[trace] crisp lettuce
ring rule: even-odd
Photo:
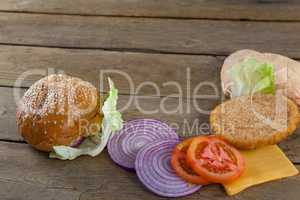
[[[235,97],[245,95],[249,95],[257,92],[266,93],[275,93],[274,68],[272,64],[262,63],[258,63],[254,58],[249,58],[243,62],[238,64],[234,66],[228,70],[229,76],[232,81],[231,86],[231,97]]]
[[[95,136],[91,136],[85,139],[79,146],[75,148],[66,146],[53,146],[54,151],[49,154],[50,158],[56,158],[64,160],[72,160],[79,156],[83,155],[96,156],[102,152],[106,145],[111,134],[116,131],[121,129],[123,124],[121,113],[117,111],[117,107],[118,91],[115,87],[113,82],[109,77],[109,82],[110,90],[107,98],[102,106],[102,110],[104,117],[102,121],[101,130],[102,132]]]

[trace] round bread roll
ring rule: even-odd
[[[268,53],[262,53],[252,50],[246,49],[242,49],[244,50],[239,50],[233,53],[225,59],[221,72],[221,76],[222,88],[225,95],[229,95],[231,92],[231,83],[232,81],[228,73],[227,73],[230,68],[240,63],[241,63],[247,59],[252,58],[256,59],[260,63],[268,63],[274,65],[275,73],[275,83],[277,89],[286,90],[286,95],[295,102],[300,105],[300,63],[294,60],[284,56],[278,54]]]
[[[78,78],[59,74],[61,75],[49,75],[34,83],[24,94],[17,106],[16,118],[19,131],[27,143],[39,150],[49,152],[53,150],[53,146],[59,145],[72,146],[76,146],[86,137],[99,133],[101,127],[100,125],[103,117],[99,110],[101,110],[100,95],[97,89],[91,84]]]
[[[242,96],[233,98],[219,105],[211,112],[210,121],[212,133],[220,137],[240,149],[254,149],[262,146],[276,144],[292,134],[296,129],[300,121],[300,116],[298,108],[296,104],[285,96],[280,94],[276,95],[268,94],[261,94],[257,93],[252,96]]]

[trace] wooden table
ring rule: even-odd
[[[300,4],[296,1],[263,0],[259,1],[248,0],[244,1],[233,0],[226,3],[222,1],[178,0],[50,0],[1,0],[0,5],[0,177],[0,198],[7,200],[78,200],[107,199],[111,200],[132,199],[155,199],[160,198],[146,190],[134,174],[117,167],[109,158],[106,152],[95,158],[81,157],[73,161],[48,160],[47,154],[36,151],[26,144],[17,132],[15,121],[15,103],[13,91],[18,90],[22,93],[29,86],[47,72],[62,70],[68,74],[80,77],[98,85],[100,71],[106,69],[120,70],[127,73],[132,79],[135,86],[134,90],[129,90],[129,84],[125,78],[115,73],[107,74],[115,81],[120,93],[120,105],[125,105],[131,97],[140,104],[132,103],[123,111],[125,119],[144,117],[158,118],[170,124],[179,124],[179,134],[196,133],[195,130],[184,130],[184,123],[197,121],[201,123],[206,123],[209,115],[196,112],[195,105],[200,105],[203,110],[210,110],[222,100],[218,98],[202,98],[191,93],[200,82],[208,81],[218,86],[217,93],[221,95],[219,74],[224,57],[236,50],[247,48],[284,54],[296,59],[300,57]],[[268,200],[298,200],[300,196],[300,176],[293,177],[253,187],[233,197],[227,197],[221,186],[215,185],[208,186],[184,199],[230,199],[249,200],[253,199]],[[280,145],[292,162],[300,169],[300,130]],[[184,109],[167,114],[160,106],[164,101],[167,109],[175,109],[180,100]],[[197,93],[205,95],[215,94],[211,87],[201,87]],[[15,86],[15,80],[28,71],[36,73],[32,76],[25,76],[21,84]],[[178,89],[172,85],[165,85],[169,81],[174,81],[182,87],[182,94],[178,96]],[[159,94],[150,84],[138,87],[145,81],[152,81],[159,87]],[[140,108],[157,111],[150,114],[142,114]],[[187,72],[192,76],[187,82]],[[101,92],[107,92],[107,84]]]

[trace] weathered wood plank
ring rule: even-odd
[[[300,39],[298,34],[300,31],[300,23],[231,21],[193,20],[159,19],[139,18],[100,17],[82,16],[51,15],[4,13],[0,13],[0,43],[7,44],[14,44],[78,48],[91,48],[112,49],[136,51],[180,53],[193,54],[209,54],[226,55],[238,49],[249,48],[261,51],[273,52],[283,54],[292,57],[300,57]]]
[[[298,1],[291,0],[287,1],[275,0],[266,0],[262,1],[252,0],[243,1],[235,0],[227,1],[211,0],[207,1],[191,0],[182,1],[180,0],[166,0],[162,1],[148,0],[124,0],[120,1],[116,0],[66,0],[62,1],[58,0],[45,1],[41,0],[2,0],[0,4],[0,10],[5,11],[28,12],[34,12],[62,14],[96,15],[121,16],[163,17],[190,18],[234,19],[267,20],[300,20],[300,5]]]
[[[291,136],[285,141],[281,142],[281,144],[279,145],[281,148],[292,161],[293,159],[293,162],[300,164],[300,143],[299,145],[300,137],[300,128],[298,128],[295,133]]]
[[[209,133],[209,124],[208,119],[209,115],[209,111],[213,109],[217,104],[221,102],[221,99],[185,99],[162,97],[150,97],[136,96],[120,95],[119,102],[119,108],[122,112],[125,120],[137,118],[155,118],[164,121],[177,130],[178,134],[184,137],[195,135],[200,133],[205,134]],[[24,141],[17,131],[15,120],[15,105],[13,95],[13,88],[0,88],[0,93],[5,95],[0,100],[0,140],[20,141]],[[286,141],[283,141],[280,146],[294,163],[295,162],[300,163],[300,147],[299,143],[300,135],[300,129],[298,129],[295,134]],[[25,89],[21,89],[21,94]]]
[[[120,200],[125,198],[130,199],[166,199],[160,198],[146,190],[133,172],[128,172],[114,164],[109,158],[106,152],[94,158],[86,157],[82,157],[72,161],[61,161],[48,159],[46,154],[35,151],[25,144],[20,144],[0,142],[0,183],[1,181],[0,193],[1,197],[6,200],[11,199],[25,200],[30,199],[47,199],[51,200],[70,199],[93,200],[100,199]],[[300,183],[300,176],[293,177],[253,187],[235,196],[234,199],[247,200],[245,199],[276,200],[286,199],[293,200],[298,200],[300,193],[298,187]],[[198,192],[194,194],[180,199],[199,199],[208,200],[212,199],[223,200],[228,200],[233,198],[228,197],[220,186],[216,185],[211,185],[203,188]]]
[[[23,141],[23,140],[19,135],[17,132],[16,121],[16,114],[15,116],[16,110],[16,105],[13,96],[12,89],[10,88],[0,88],[0,92],[2,95],[0,99],[0,139],[9,140],[19,141]],[[20,92],[23,93],[24,90]]]
[[[24,87],[29,86],[35,81],[49,73],[56,71],[63,71],[67,74],[80,77],[85,80],[89,81],[96,85],[100,82],[105,83],[104,91],[107,91],[107,77],[110,76],[118,87],[120,93],[125,94],[133,93],[137,95],[166,96],[166,95],[177,94],[182,90],[181,97],[190,98],[193,92],[199,83],[210,82],[216,86],[220,86],[219,74],[222,60],[211,56],[206,56],[155,54],[116,52],[96,50],[85,50],[30,47],[10,46],[0,45],[0,85],[5,86],[13,86],[16,80],[25,73],[34,73],[30,76],[25,76],[20,85]],[[124,75],[120,75],[116,73],[106,73],[105,70],[117,70],[127,74],[131,80],[133,86],[131,91],[129,80]],[[201,95],[214,94],[213,90],[206,87],[201,88]],[[147,84],[148,81],[153,82],[159,90],[158,94],[152,84]],[[168,85],[167,82],[176,82],[180,89],[174,85]],[[104,78],[100,81],[101,73],[104,73]]]

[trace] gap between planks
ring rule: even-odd
[[[204,17],[182,17],[162,16],[154,16],[146,15],[142,16],[136,15],[131,15],[111,14],[98,14],[78,13],[66,13],[52,12],[22,11],[2,10],[0,10],[0,13],[10,13],[23,14],[44,15],[53,15],[70,16],[91,17],[97,17],[118,18],[131,18],[152,19],[164,19],[185,20],[203,20],[224,21],[243,21],[248,22],[246,21],[253,22],[269,22],[290,23],[296,23],[300,22],[300,19],[251,19],[240,17],[242,18],[224,18]]]
[[[60,49],[68,49],[73,50],[71,49],[78,50],[91,50],[100,51],[117,52],[122,53],[126,52],[131,53],[136,53],[153,54],[157,54],[176,55],[185,55],[190,56],[188,55],[202,56],[221,57],[225,57],[229,55],[230,54],[223,54],[217,53],[219,54],[211,53],[187,53],[181,52],[163,51],[151,49],[139,48],[110,48],[90,47],[74,47],[58,46],[43,45],[31,44],[11,43],[6,43],[0,42],[0,46],[7,46],[26,47],[41,48]]]

